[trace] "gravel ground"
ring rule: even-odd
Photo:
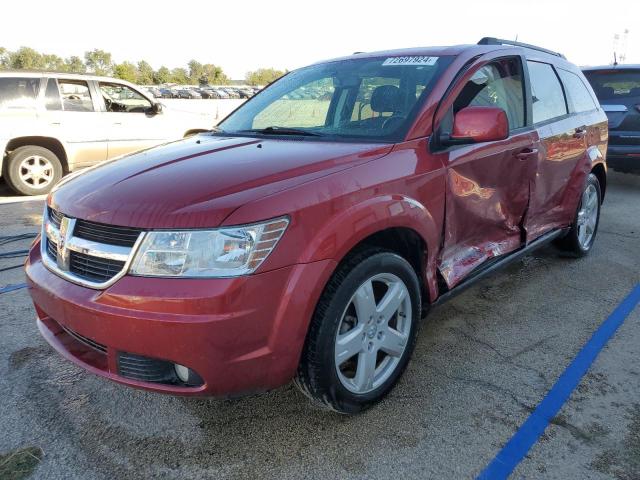
[[[422,327],[413,360],[396,389],[383,403],[359,416],[348,417],[316,410],[291,385],[263,395],[230,401],[184,399],[133,390],[90,375],[61,358],[38,335],[28,294],[23,288],[0,296],[0,477],[45,479],[234,478],[288,479],[415,478],[456,479],[475,478],[523,422],[595,330],[640,280],[640,177],[612,173],[596,245],[591,255],[581,260],[563,258],[550,246],[496,273],[449,302],[433,310]],[[555,420],[514,473],[513,478],[550,479],[640,479],[640,310],[638,306],[601,354]],[[1,235],[36,232],[43,201],[0,204]],[[21,268],[0,272],[0,287],[24,282]],[[28,240],[0,246],[0,252],[28,248]],[[21,259],[0,259],[0,268],[19,263]]]

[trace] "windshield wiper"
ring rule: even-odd
[[[273,126],[270,126],[265,128],[259,129],[252,129],[240,130],[239,133],[255,133],[277,135],[289,135],[312,136],[322,136],[322,134],[306,130],[293,128]]]

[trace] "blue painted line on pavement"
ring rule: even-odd
[[[498,480],[507,479],[531,448],[538,440],[550,422],[557,414],[565,403],[595,360],[600,352],[640,301],[640,284],[638,284],[607,319],[603,322],[565,370],[551,389],[528,418],[483,471],[478,475],[477,480]]]
[[[20,284],[11,284],[4,287],[0,288],[0,294],[2,294],[28,287],[26,283],[22,283]]]

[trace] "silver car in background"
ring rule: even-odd
[[[143,89],[128,82],[111,78],[87,75],[39,72],[30,73],[22,71],[8,72],[0,72],[0,174],[17,194],[32,195],[47,193],[64,174],[109,159],[211,129],[214,123],[213,119],[205,115],[166,109]]]

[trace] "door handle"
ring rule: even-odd
[[[120,122],[116,122],[112,124],[115,126],[120,126],[123,124]]]
[[[522,150],[514,156],[520,160],[526,160],[532,157],[537,156],[538,152],[538,148],[527,148]]]
[[[581,139],[585,137],[587,133],[587,131],[586,127],[580,127],[575,129],[575,134],[574,132],[573,137],[577,139]]]

